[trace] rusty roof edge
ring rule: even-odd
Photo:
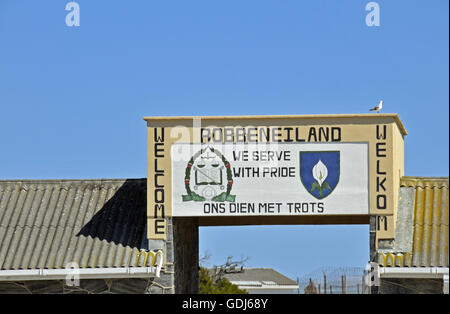
[[[420,177],[404,176],[400,178],[400,186],[405,187],[422,187],[420,188],[428,187],[449,188],[449,177]]]
[[[421,180],[438,181],[449,181],[449,177],[441,176],[429,176],[431,177],[423,176],[402,176],[401,179],[416,180]]]

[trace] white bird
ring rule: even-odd
[[[374,111],[378,112],[382,109],[383,101],[381,100],[377,106],[371,109],[370,110],[370,111]]]

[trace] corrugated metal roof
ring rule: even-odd
[[[54,269],[63,268],[70,262],[75,262],[82,268],[127,267],[153,266],[154,252],[149,252],[141,245],[146,235],[146,179],[107,179],[105,180],[30,180],[0,181],[0,270],[29,269]]]
[[[392,250],[391,252],[379,251],[379,263],[381,266],[418,267],[449,267],[449,261],[448,247],[449,239],[449,181],[448,177],[431,178],[423,177],[403,177],[401,180],[401,190],[409,189],[413,189],[413,199],[410,205],[402,205],[408,208],[398,208],[399,212],[403,210],[413,210],[412,229],[412,243],[410,252]],[[396,233],[396,242],[399,240]]]
[[[285,276],[271,268],[244,268],[242,272],[237,272],[225,273],[223,276],[232,282],[259,282],[261,285],[264,282],[272,282],[278,285],[297,285],[297,282]]]

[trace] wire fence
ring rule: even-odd
[[[328,267],[321,267],[306,275],[299,278],[298,277],[299,289],[298,293],[303,294],[370,294],[370,287],[366,284],[365,269],[364,267],[338,267],[330,266]]]

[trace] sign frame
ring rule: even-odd
[[[368,215],[350,215],[346,217],[325,216],[321,217],[310,216],[296,217],[274,217],[270,219],[239,217],[239,219],[222,217],[199,217],[198,221],[200,225],[236,225],[283,224],[336,224],[368,223],[371,215],[385,223],[377,225],[377,239],[389,239],[394,237],[395,219],[400,180],[404,173],[404,137],[408,134],[397,114],[383,113],[369,114],[294,115],[256,116],[219,116],[143,117],[147,124],[148,186],[147,199],[148,239],[165,239],[167,231],[167,218],[172,217],[171,156],[171,145],[178,141],[193,143],[201,143],[207,140],[222,139],[234,132],[233,137],[236,141],[243,138],[247,141],[258,138],[259,132],[264,135],[263,128],[271,132],[270,140],[285,142],[293,141],[310,143],[327,142],[369,142],[369,167],[370,203]]]

